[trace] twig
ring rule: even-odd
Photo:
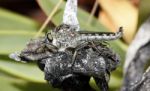
[[[96,0],[91,12],[91,13],[88,20],[87,24],[90,24],[92,20],[93,15],[94,17],[94,13],[95,13],[98,6],[98,1]]]
[[[59,0],[58,4],[55,6],[53,10],[45,21],[44,23],[39,30],[35,36],[36,37],[38,37],[42,32],[49,22],[53,16],[57,11],[59,7],[63,1],[64,0]]]

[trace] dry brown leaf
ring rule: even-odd
[[[101,11],[99,14],[99,21],[104,25],[111,31],[115,32],[116,28],[115,30],[115,25],[114,24],[108,15],[105,11]]]
[[[124,38],[127,43],[130,43],[132,40],[136,30],[137,24],[138,15],[138,11],[137,8],[136,8],[127,0],[98,0],[98,1],[102,8],[106,13],[109,18],[107,19],[112,20],[113,25],[112,23],[113,26],[114,24],[114,29],[110,29],[114,31],[115,28],[115,31],[118,27],[123,26],[124,28]]]

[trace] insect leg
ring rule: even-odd
[[[89,42],[84,42],[82,43],[75,48],[75,50],[78,50],[83,48],[88,45]]]
[[[47,43],[45,44],[48,49],[54,52],[57,52],[57,47],[56,47],[50,43]]]
[[[76,49],[75,51],[72,58],[72,67],[74,65],[76,57],[77,51]]]
[[[88,42],[85,42],[79,45],[75,48],[75,51],[73,55],[72,62],[72,67],[74,65],[76,57],[78,50],[79,50],[84,47],[87,46]]]
[[[93,41],[91,43],[93,48],[97,49],[95,50],[99,52],[98,53],[102,54],[100,53],[102,53],[96,46]]]
[[[94,78],[96,82],[96,83],[101,90],[102,91],[109,91],[108,83],[107,82],[105,78],[106,77],[100,78],[96,78],[98,77]]]

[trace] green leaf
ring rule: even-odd
[[[34,31],[32,30],[36,31],[39,27],[38,23],[37,23],[34,21],[24,16],[19,15],[10,11],[0,8],[0,30],[13,30],[11,31],[16,30],[25,30],[29,31],[31,30]]]
[[[33,31],[23,30],[23,29],[21,30],[0,30],[0,44],[1,42],[0,47],[0,54],[2,55],[6,54],[4,55],[7,55],[13,52],[22,50],[26,45],[27,42],[32,38],[33,38],[33,36],[37,33]]]
[[[26,45],[26,44],[35,34],[39,27],[38,23],[35,22],[35,21],[23,16],[19,15],[3,9],[0,9],[0,70],[4,72],[9,74],[10,76],[14,76],[19,77],[23,79],[25,79],[29,81],[36,82],[45,82],[43,73],[39,70],[37,66],[29,64],[25,64],[13,61],[8,58],[8,55],[13,52],[17,51],[21,51]],[[5,58],[3,57],[4,55],[5,57]],[[4,91],[3,89],[2,91]],[[7,61],[8,60],[10,61]]]
[[[139,11],[139,16],[138,27],[140,27],[142,23],[146,21],[150,15],[150,4],[149,6],[150,0],[140,0]]]
[[[21,79],[13,77],[10,77],[6,75],[0,75],[0,91],[60,91],[58,90],[53,88],[49,85],[45,83],[37,83],[31,82]]]
[[[12,52],[19,51],[24,48],[24,45],[25,47],[27,41],[34,36],[36,32],[39,28],[39,24],[34,21],[28,18],[17,14],[0,8],[0,53],[1,55],[8,54]]]
[[[16,62],[12,60],[11,61],[5,60],[0,59],[0,70],[5,72],[11,75],[25,79],[29,81],[36,82],[43,82],[41,83],[46,82],[44,79],[44,73],[36,66],[38,65],[29,64],[28,62],[28,64]]]
[[[15,34],[7,35],[9,34],[4,34],[1,32],[5,32],[3,31],[11,33],[11,29],[10,31],[4,30],[5,31],[0,30],[0,44],[1,42],[0,49],[0,54],[4,55],[5,53],[7,55],[13,52],[22,50],[25,46],[27,41],[29,41],[29,40],[32,36],[31,35],[25,36]],[[21,31],[13,31],[13,33],[17,32],[18,33]]]

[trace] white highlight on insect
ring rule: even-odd
[[[9,56],[9,58],[14,59],[16,61],[21,61],[21,62],[26,63],[26,61],[22,61],[21,59],[20,56],[20,52],[13,52],[15,53],[11,53]]]
[[[15,53],[11,53],[9,56],[9,58],[13,59],[17,61],[21,61],[20,56],[19,58],[20,53],[18,52],[13,52]]]

